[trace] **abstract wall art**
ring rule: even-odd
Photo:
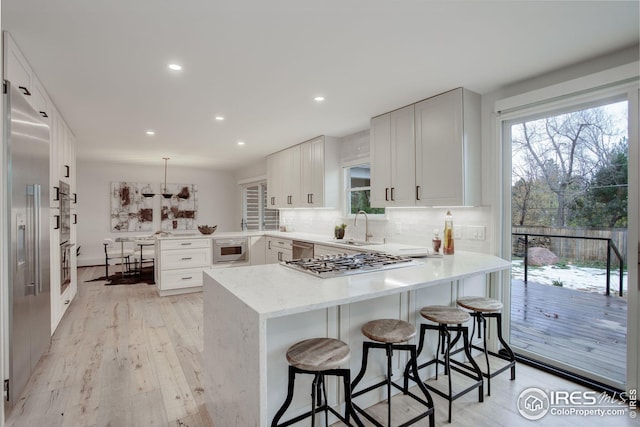
[[[196,222],[197,214],[197,186],[193,184],[167,184],[167,189],[168,193],[172,194],[172,198],[165,198],[161,196],[161,230],[165,231],[180,230],[191,230],[197,228]]]
[[[111,182],[111,212],[110,216],[111,222],[111,230],[115,232],[138,231],[142,231],[147,232],[152,231],[153,221],[153,198],[145,198],[142,194],[144,188],[150,188],[152,184],[144,183],[122,182]]]

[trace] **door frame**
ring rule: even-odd
[[[640,216],[631,213],[639,211],[638,198],[631,195],[640,195],[640,179],[639,175],[640,151],[639,143],[640,123],[639,103],[640,93],[638,74],[639,63],[636,62],[566,82],[496,101],[493,110],[495,121],[494,125],[495,133],[494,137],[498,148],[496,154],[499,160],[497,164],[499,189],[497,194],[496,219],[496,252],[504,259],[511,260],[511,142],[505,130],[507,123],[517,117],[534,115],[547,110],[559,110],[574,105],[622,95],[626,97],[629,103],[629,118],[628,175],[629,188],[628,249],[628,325],[640,325],[640,293],[638,277],[638,251],[633,248],[634,242],[639,242],[638,235]],[[640,383],[639,359],[640,341],[640,330],[636,328],[627,328],[627,351],[626,384],[613,384],[605,379],[599,382],[627,391],[633,389],[637,390]],[[510,313],[510,296],[511,278],[509,274],[504,274],[498,286],[492,293],[503,298],[505,312]],[[509,340],[510,324],[510,316],[505,316],[506,336]],[[581,375],[577,370],[567,366],[568,371]]]

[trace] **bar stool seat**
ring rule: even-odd
[[[418,366],[418,370],[435,363],[435,379],[438,379],[438,365],[443,363],[444,373],[448,378],[448,389],[446,393],[424,382],[424,386],[429,390],[448,400],[449,406],[449,417],[447,421],[451,422],[452,410],[452,402],[467,393],[478,387],[479,402],[483,402],[483,379],[481,370],[471,356],[470,349],[470,343],[468,335],[468,328],[461,325],[471,319],[470,313],[456,307],[437,305],[424,307],[419,311],[422,317],[437,324],[436,325],[421,323],[420,332],[420,338],[417,355],[423,350],[426,330],[437,330],[439,335],[437,347],[434,358]],[[453,395],[451,369],[474,380],[464,389]],[[451,360],[450,355],[456,353],[451,351],[462,336],[463,340],[463,348],[471,367],[455,360]],[[410,379],[421,382],[418,376],[409,374],[409,363],[405,369],[405,383]],[[455,338],[451,341],[451,331],[457,332]],[[439,352],[444,355],[444,360],[439,359]]]
[[[461,297],[457,299],[457,304],[463,308],[477,312],[483,312],[488,313],[501,311],[503,308],[503,304],[498,300],[486,297],[472,296],[465,297]]]
[[[342,341],[331,338],[312,338],[295,343],[286,351],[286,358],[289,363],[289,376],[287,396],[284,403],[277,412],[272,421],[271,427],[285,427],[299,422],[307,417],[311,417],[311,427],[315,426],[315,419],[318,412],[325,412],[325,425],[329,411],[347,425],[352,426],[350,422],[351,416],[358,427],[364,427],[352,405],[351,398],[350,369],[340,369],[350,358],[350,350],[347,344]],[[311,398],[312,402],[310,411],[279,424],[278,423],[293,400],[295,376],[297,374],[311,374],[315,376],[312,385]],[[324,379],[325,375],[332,375],[342,377],[343,381],[345,398],[345,415],[343,416],[335,410],[329,406]]]
[[[413,364],[408,364],[407,369],[412,368],[416,379],[418,375],[416,352],[416,346],[412,344],[402,344],[414,337],[416,333],[416,328],[408,322],[396,319],[378,319],[366,323],[361,329],[364,336],[373,341],[363,341],[363,352],[361,370],[352,383],[352,390],[356,389],[357,384],[362,380],[366,372],[369,350],[375,348],[385,349],[387,358],[387,374],[385,379],[362,390],[352,393],[353,398],[383,386],[387,388],[387,426],[391,427],[391,391],[393,386],[426,407],[425,411],[401,425],[409,426],[429,416],[429,427],[435,427],[434,405],[432,398],[427,389],[421,381],[416,381],[426,400],[414,394],[408,390],[408,382],[405,378],[403,387],[392,381],[392,359],[394,350],[403,351],[409,351]],[[378,427],[384,426],[354,402],[353,407],[373,424]]]
[[[286,357],[289,364],[300,369],[317,372],[318,371],[337,369],[348,361],[350,357],[350,350],[347,344],[339,340],[327,338],[315,338],[299,342],[291,346],[286,353]]]
[[[416,328],[411,324],[407,322],[395,319],[380,319],[366,323],[362,328],[362,333],[368,338],[378,342],[389,343],[399,343],[408,341],[416,335]]]
[[[471,345],[472,348],[484,352],[486,367],[486,372],[482,372],[483,376],[487,378],[487,394],[491,395],[491,378],[511,368],[511,380],[515,380],[515,355],[503,338],[502,333],[502,323],[501,325],[503,304],[498,300],[492,298],[480,296],[467,296],[458,298],[457,305],[471,311],[470,315],[474,317],[474,322],[471,337],[475,334],[476,322],[478,326],[478,338],[483,338],[483,346]],[[499,341],[503,347],[503,351],[496,353],[488,350],[487,345],[487,318],[492,318],[496,319],[497,335]],[[508,362],[507,364],[492,372],[489,362],[489,355],[499,358]],[[484,336],[481,335],[481,331],[484,331]]]

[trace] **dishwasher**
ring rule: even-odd
[[[292,240],[292,259],[313,258],[314,256],[314,247],[313,243],[304,242],[300,241]]]

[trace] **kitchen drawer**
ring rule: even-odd
[[[212,252],[210,248],[206,248],[204,249],[172,250],[170,251],[163,250],[161,253],[161,269],[164,270],[178,269],[200,267],[210,267],[212,264]]]
[[[268,250],[273,249],[279,249],[292,250],[292,240],[275,238],[269,238],[267,242],[267,248]]]
[[[161,272],[161,290],[177,289],[202,286],[203,282],[203,268],[195,268],[193,269],[187,269],[167,271]]]
[[[210,248],[212,240],[208,238],[203,239],[191,239],[161,240],[161,246],[162,250],[185,249]]]

